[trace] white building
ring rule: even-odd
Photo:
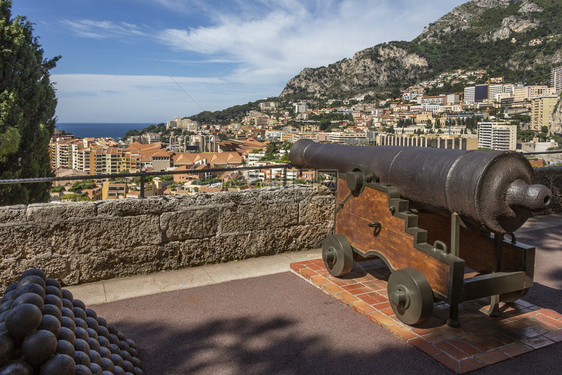
[[[551,81],[551,87],[555,89],[555,94],[558,95],[562,92],[562,66],[558,66],[560,67],[557,67],[552,70]]]
[[[502,150],[506,151],[509,150],[516,151],[517,126],[504,123],[494,122],[480,122],[478,125],[478,148],[482,148],[496,150]]]

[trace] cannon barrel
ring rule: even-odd
[[[300,140],[292,146],[290,153],[291,164],[301,168],[335,170],[341,173],[351,172],[361,166],[369,168],[380,183],[395,186],[400,192],[402,197],[411,201],[416,208],[434,211],[445,211],[458,213],[466,221],[484,226],[487,230],[497,233],[512,233],[522,225],[534,212],[542,210],[550,203],[551,191],[543,185],[531,185],[533,170],[529,162],[521,155],[514,152],[477,150],[471,151],[415,147],[387,146],[354,146],[330,144],[319,144],[309,140]]]

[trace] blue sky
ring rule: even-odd
[[[13,0],[12,14],[26,16],[34,25],[35,34],[44,48],[46,57],[63,56],[51,74],[56,86],[58,99],[57,114],[58,122],[164,122],[176,115],[187,116],[206,110],[216,110],[280,94],[287,81],[306,67],[319,67],[352,56],[355,52],[385,41],[414,39],[428,24],[466,1],[453,0],[229,0]]]

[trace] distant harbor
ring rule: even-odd
[[[55,129],[59,130],[63,130],[68,133],[72,133],[75,136],[81,138],[89,138],[87,137],[97,138],[110,137],[116,140],[120,139],[125,135],[127,131],[133,129],[140,130],[152,124],[149,123],[56,123]]]

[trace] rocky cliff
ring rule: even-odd
[[[513,82],[522,81],[529,83],[548,83],[552,66],[562,65],[562,0],[474,0],[457,7],[427,27],[417,38],[410,42],[393,42],[381,44],[356,53],[351,59],[345,59],[325,67],[307,68],[288,82],[280,96],[315,97],[348,96],[407,86],[418,81],[433,77],[445,71],[460,69],[486,69],[491,75],[502,76]]]

